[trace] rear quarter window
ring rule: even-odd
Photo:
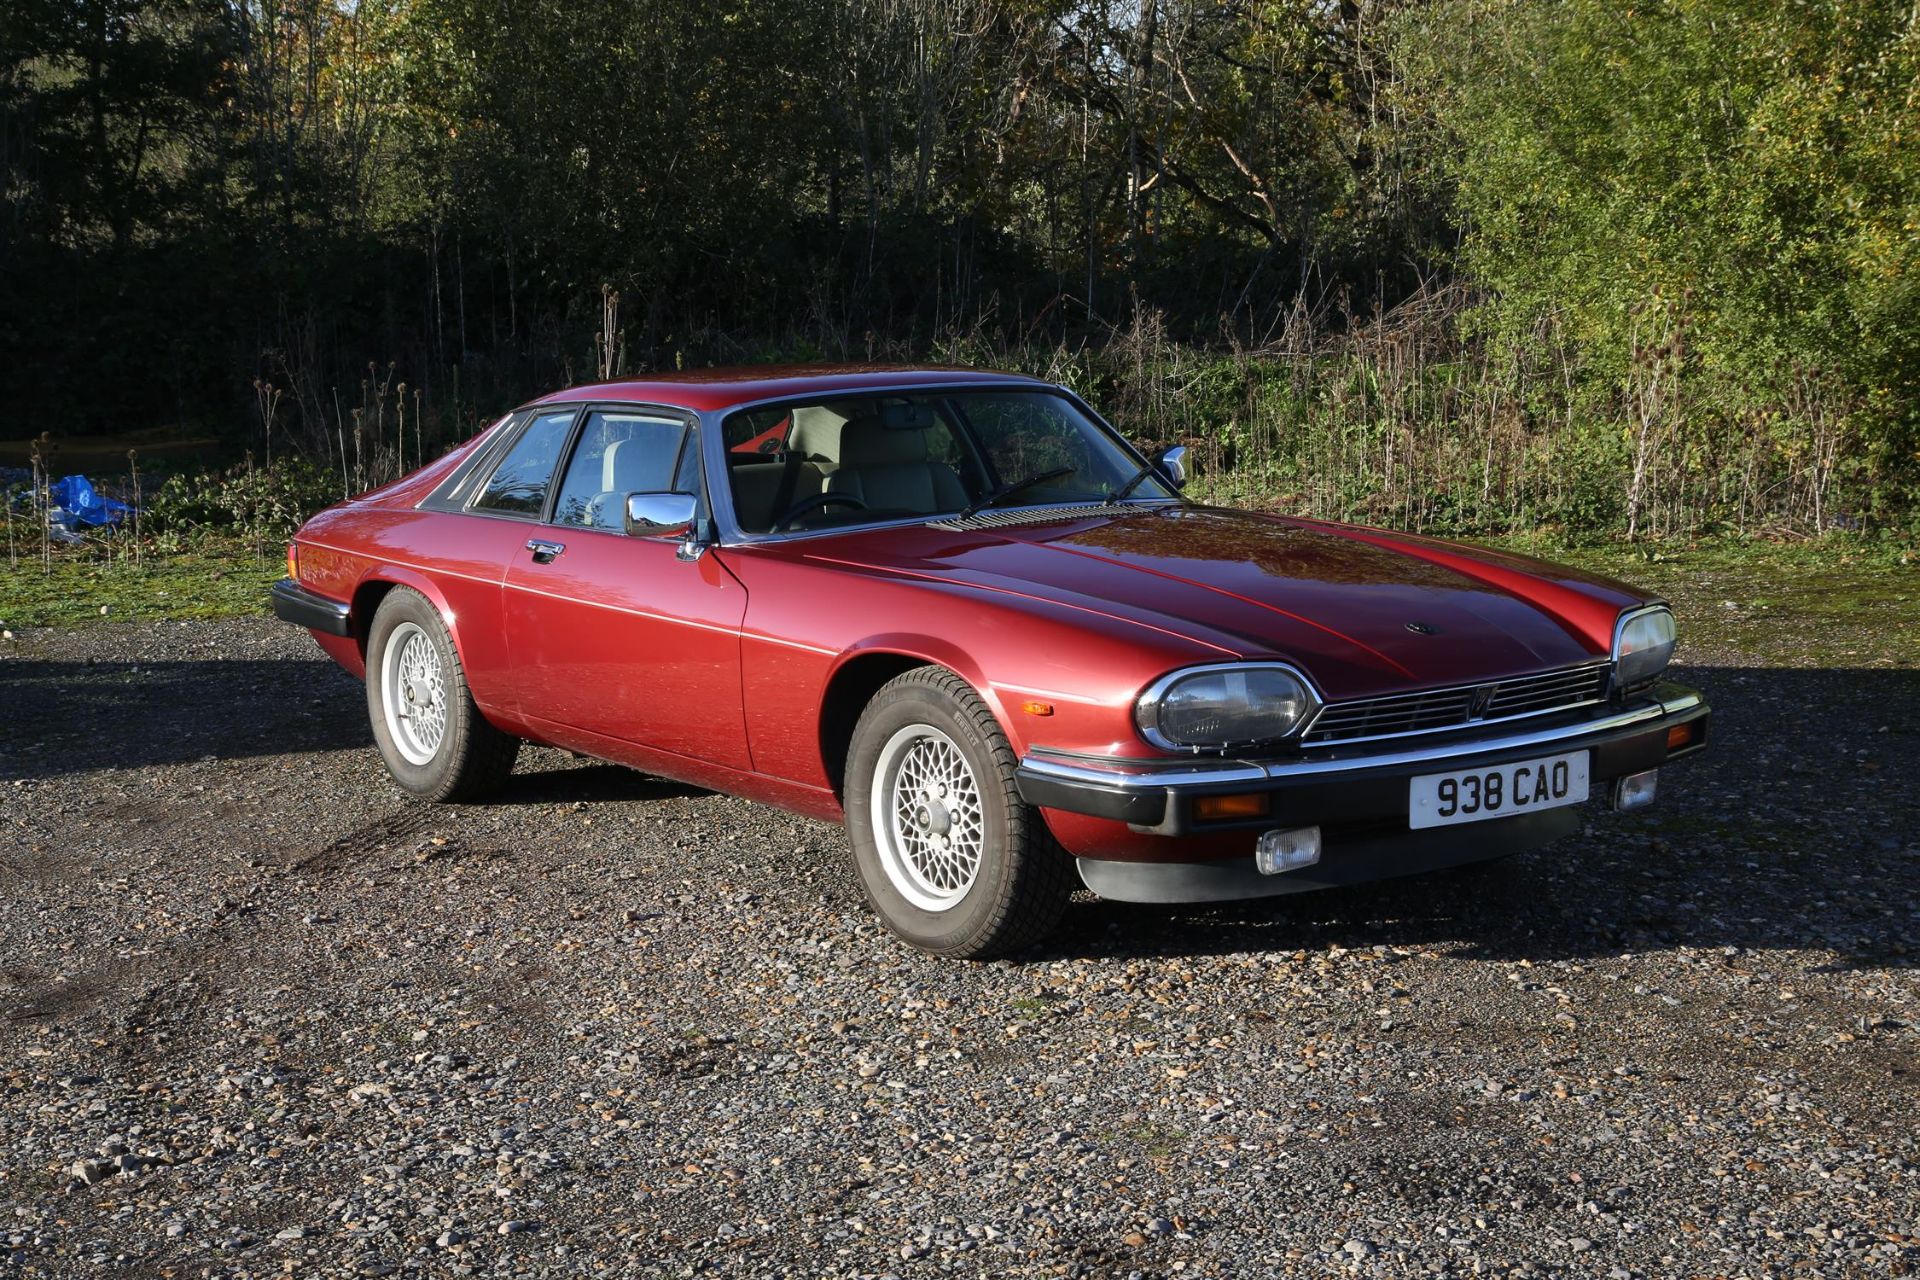
[[[575,413],[570,409],[537,415],[509,449],[472,504],[473,510],[537,519],[543,510],[560,454],[565,445]]]

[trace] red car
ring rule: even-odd
[[[1623,584],[1516,556],[1372,529],[1196,505],[1182,498],[1182,449],[1146,458],[1069,390],[1022,376],[941,368],[761,369],[683,374],[581,387],[533,402],[416,474],[318,514],[297,533],[273,607],[365,682],[375,742],[401,787],[431,801],[470,799],[502,784],[522,740],[550,744],[847,825],[857,871],[879,916],[910,944],[950,957],[1001,954],[1036,942],[1056,921],[1075,882],[1119,901],[1188,902],[1272,895],[1397,875],[1531,849],[1577,829],[1581,804],[1605,792],[1620,809],[1650,803],[1661,766],[1705,746],[1708,709],[1699,693],[1661,680],[1674,646],[1673,616],[1660,602]]]

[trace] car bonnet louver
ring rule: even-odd
[[[1116,515],[1140,510],[1144,504],[1123,502],[1118,504],[1084,503],[1068,506],[1033,507],[983,511],[971,516],[949,518],[927,521],[928,527],[954,531],[974,531],[1031,524],[1059,523],[1080,519]]]

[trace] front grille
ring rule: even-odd
[[[1595,704],[1605,699],[1610,671],[1606,662],[1581,667],[1521,676],[1493,682],[1329,704],[1314,719],[1301,740],[1309,746],[1442,731],[1490,722],[1514,719]]]

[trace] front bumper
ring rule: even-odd
[[[1582,749],[1590,750],[1589,779],[1596,786],[1703,750],[1710,707],[1696,690],[1664,682],[1624,705],[1609,705],[1598,714],[1480,737],[1453,734],[1412,745],[1366,744],[1264,760],[1085,757],[1036,749],[1021,761],[1016,775],[1023,798],[1039,807],[1126,823],[1135,832],[1186,838],[1225,831],[1320,826],[1326,837],[1322,866],[1262,877],[1248,858],[1180,863],[1182,841],[1168,841],[1166,858],[1124,861],[1081,858],[1081,877],[1101,895],[1136,901],[1191,901],[1258,896],[1371,879],[1516,852],[1556,839],[1578,826],[1574,809],[1553,810],[1418,832],[1408,827],[1409,779],[1418,775],[1494,766]],[[1197,819],[1193,802],[1204,795],[1265,795],[1265,814],[1220,822]],[[1669,749],[1669,731],[1680,725],[1695,725],[1684,747]]]
[[[347,603],[333,600],[308,590],[291,578],[282,578],[274,583],[271,589],[271,601],[274,614],[280,619],[324,634],[343,637],[351,634],[350,607]]]

